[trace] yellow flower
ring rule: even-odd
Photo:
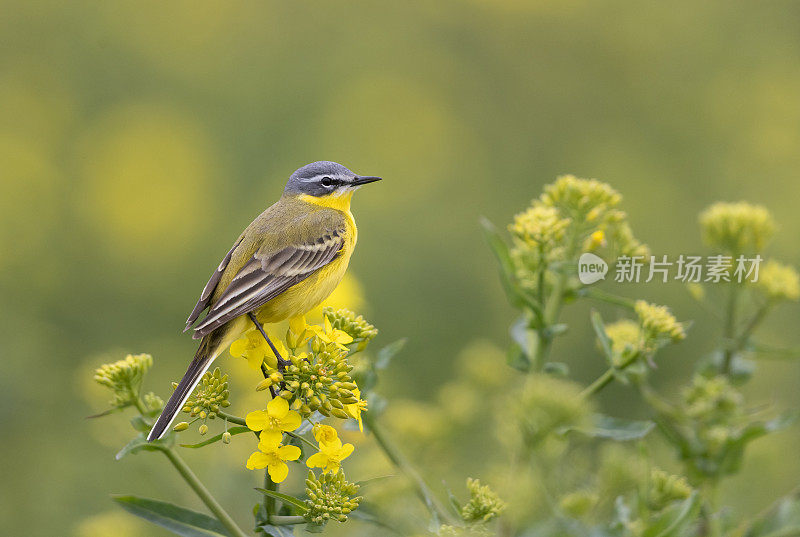
[[[326,315],[324,321],[324,327],[319,327],[318,325],[310,326],[308,327],[316,333],[317,337],[326,343],[333,343],[342,350],[350,350],[345,346],[353,341],[353,337],[341,330],[333,328],[329,319]]]
[[[315,334],[309,328],[304,315],[291,318],[289,322],[289,330],[287,333],[286,341],[290,348],[296,349],[306,343]]]
[[[277,360],[269,346],[261,333],[255,329],[250,331],[240,338],[232,343],[229,351],[232,356],[237,357],[243,357],[247,359],[249,365],[254,369],[259,370],[264,360],[272,368],[277,368]],[[283,358],[286,356],[287,352],[280,340],[274,338],[270,338]]]
[[[313,435],[319,444],[329,444],[339,441],[337,431],[332,427],[327,425],[316,423],[313,428]]]
[[[249,428],[254,431],[262,431],[260,437],[263,441],[278,442],[282,439],[283,431],[292,431],[298,428],[301,424],[301,415],[295,411],[289,409],[289,403],[281,397],[276,397],[269,402],[266,410],[262,410],[251,412],[246,416],[246,423]]]
[[[344,410],[349,416],[358,421],[360,431],[363,433],[363,424],[361,416],[361,412],[366,411],[367,409],[367,402],[359,397],[361,394],[359,388],[354,388],[352,391],[355,396],[358,400],[356,403],[344,405]]]
[[[279,483],[285,480],[288,475],[288,466],[285,461],[293,461],[298,459],[301,455],[301,451],[299,447],[295,446],[282,446],[279,439],[276,443],[271,436],[266,435],[262,432],[260,441],[258,445],[259,451],[252,453],[248,459],[246,466],[250,470],[267,468],[271,479],[275,483]]]
[[[733,203],[717,202],[702,212],[699,218],[705,241],[712,246],[731,252],[760,252],[776,230],[776,224],[771,214],[765,207],[744,202]]]
[[[795,269],[789,265],[785,265],[776,261],[771,260],[766,263],[762,269],[758,280],[755,284],[769,299],[776,300],[792,300],[796,301],[800,296],[800,277]]]
[[[354,446],[350,443],[342,445],[342,441],[337,438],[333,442],[319,442],[319,452],[311,456],[307,461],[307,466],[310,468],[318,467],[323,469],[323,473],[331,472],[336,473],[340,468],[341,461],[348,457],[354,451]]]

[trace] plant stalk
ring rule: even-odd
[[[208,508],[228,531],[232,537],[247,537],[246,533],[238,527],[234,521],[205,487],[186,463],[172,448],[163,448],[162,451],[183,478],[189,485]]]

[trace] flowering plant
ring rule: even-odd
[[[274,352],[256,327],[230,346],[231,355],[244,358],[263,376],[254,387],[259,402],[240,415],[233,414],[229,378],[218,369],[207,373],[182,409],[187,417],[162,439],[148,444],[144,436],[163,405],[162,398],[141,388],[153,361],[149,355],[134,355],[96,369],[95,379],[113,392],[109,414],[132,407],[138,412],[131,422],[138,435],[117,454],[117,458],[144,451],[162,452],[211,512],[212,517],[165,502],[130,496],[114,497],[124,509],[182,536],[251,535],[286,537],[300,531],[322,532],[347,522],[349,535],[652,537],[705,536],[757,537],[800,534],[800,500],[795,492],[782,497],[756,517],[745,519],[720,503],[719,492],[728,477],[738,472],[751,442],[790,424],[794,415],[752,406],[742,389],[756,373],[756,358],[765,353],[794,353],[760,341],[757,330],[777,305],[800,299],[800,278],[792,267],[768,259],[757,281],[688,286],[691,295],[708,307],[722,303],[722,336],[715,352],[698,358],[677,397],[667,398],[656,389],[657,365],[673,345],[689,356],[690,322],[679,321],[670,308],[643,299],[617,295],[579,280],[576,261],[582,252],[643,257],[649,249],[636,238],[621,205],[622,196],[606,183],[567,176],[558,179],[508,226],[508,236],[484,221],[488,241],[500,264],[501,281],[511,303],[519,312],[503,363],[494,344],[472,343],[455,362],[452,379],[440,386],[433,402],[396,400],[389,404],[376,391],[377,380],[404,342],[395,342],[372,354],[370,347],[378,329],[351,311],[326,308],[319,324],[294,318],[282,338],[273,337]],[[240,528],[179,455],[180,450],[223,446],[247,441],[249,456],[236,462],[241,469],[265,473],[250,533]],[[766,209],[745,203],[717,203],[700,215],[703,235],[715,254],[761,253],[777,226]],[[572,379],[568,362],[554,359],[569,328],[562,319],[564,310],[590,300],[596,306],[586,317],[604,373],[585,385]],[[615,382],[632,391],[644,415],[626,417],[625,409],[603,406],[597,395]],[[480,472],[485,480],[466,479],[466,502],[445,487],[431,487],[433,470],[462,479],[466,468]],[[361,461],[361,469],[377,467],[373,455],[380,454],[404,479],[351,480],[352,468]],[[182,433],[195,427],[205,441],[177,444]],[[390,428],[406,439],[402,448],[391,440]]]

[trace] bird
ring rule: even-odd
[[[279,354],[261,326],[301,316],[318,306],[332,293],[344,276],[357,241],[358,232],[350,207],[353,193],[363,185],[378,181],[381,177],[357,175],[341,164],[329,161],[317,161],[304,166],[291,173],[280,199],[254,219],[238,238],[209,279],[187,321],[184,331],[193,330],[192,338],[201,340],[199,346],[186,372],[178,384],[149,433],[146,440],[153,441],[162,438],[211,364],[230,344],[255,327],[259,329],[279,359]]]

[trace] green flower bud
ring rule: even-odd
[[[205,435],[208,431],[208,427],[206,424],[202,424],[199,428],[199,432],[201,435]]]
[[[232,436],[230,432],[226,431],[225,431],[222,436],[222,442],[225,444],[230,444]]]
[[[188,429],[189,425],[187,422],[183,421],[184,422],[180,422],[173,427],[173,431],[178,432],[183,431]]]

